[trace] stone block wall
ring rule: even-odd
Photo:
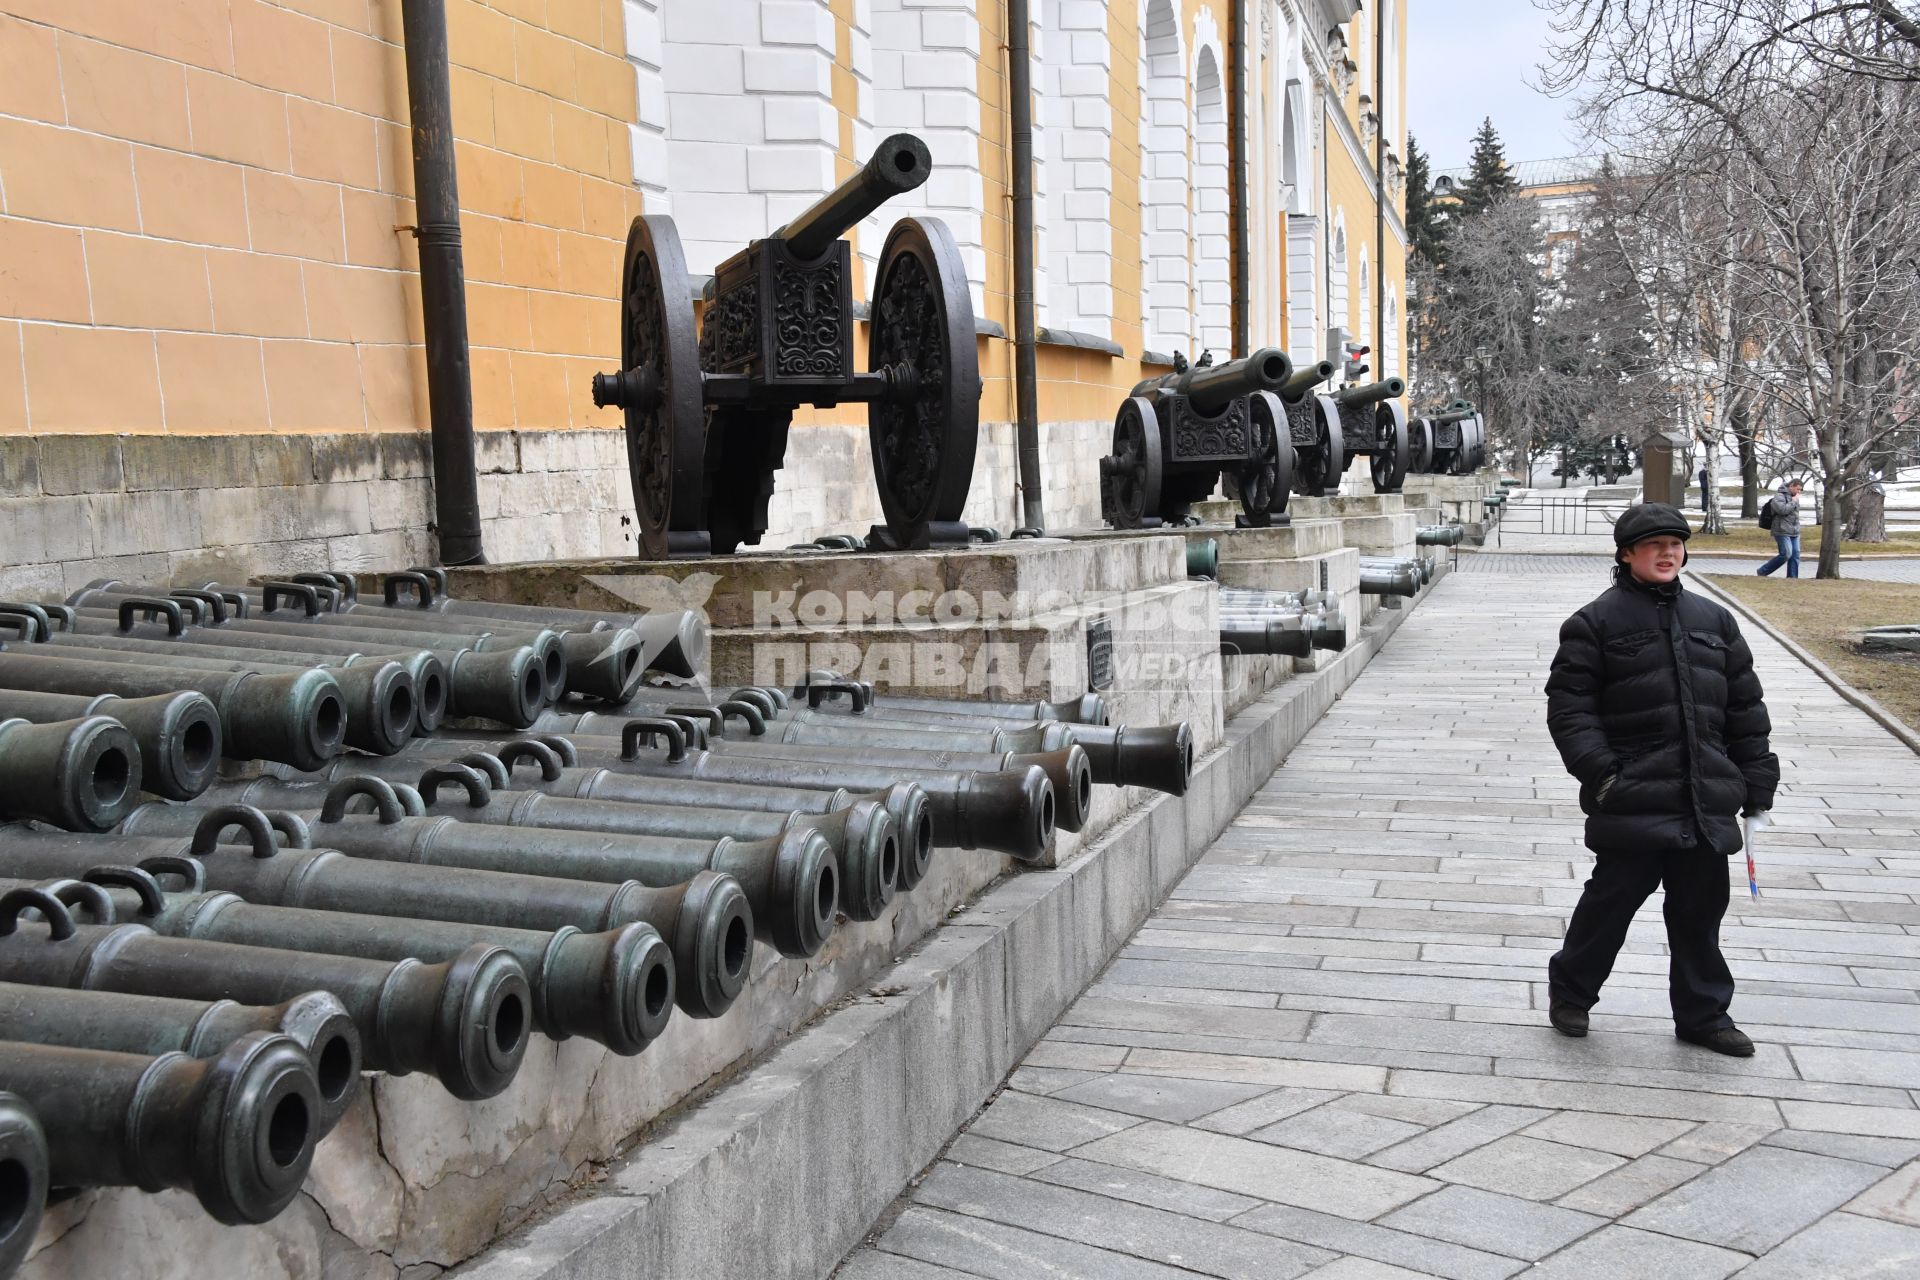
[[[63,596],[101,576],[169,583],[319,569],[358,571],[403,568],[433,555],[429,437],[424,431],[319,434],[0,436],[0,596],[40,598]],[[495,563],[634,555],[636,548],[624,435],[616,430],[482,431],[476,438],[485,553]],[[840,531],[863,534],[883,517],[873,483],[866,427],[822,426],[795,430],[772,504],[769,548]],[[1041,428],[1048,522],[1058,527],[1098,522],[1098,475],[1092,461],[1106,450],[1106,423],[1060,423]],[[1007,422],[982,425],[968,519],[1007,533],[1018,524],[1014,427]]]

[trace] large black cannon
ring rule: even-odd
[[[1411,470],[1417,473],[1462,475],[1469,474],[1485,464],[1486,430],[1484,419],[1469,401],[1455,400],[1441,410],[1413,419],[1408,425]]]
[[[716,268],[697,335],[687,268],[676,228],[666,215],[641,215],[631,225],[622,272],[621,371],[593,377],[594,403],[625,410],[629,461],[642,547],[647,556],[724,554],[761,540],[794,409],[866,401],[876,482],[886,522],[882,543],[911,549],[968,542],[961,518],[974,464],[980,390],[971,295],[958,247],[944,222],[924,216],[901,219],[886,238],[872,286],[867,372],[855,372],[851,252],[842,235],[890,199],[924,184],[931,172],[930,151],[912,134],[887,137],[861,171],[784,227],[750,244]]]
[[[1244,509],[1236,521],[1244,527],[1265,527],[1285,511],[1294,465],[1293,451],[1281,428],[1285,415],[1277,394],[1293,372],[1289,357],[1277,348],[1263,348],[1244,358],[1215,366],[1207,353],[1192,367],[1176,355],[1174,372],[1137,383],[1115,417],[1111,454],[1100,462],[1102,518],[1112,527],[1126,529],[1150,528],[1185,521],[1194,503],[1204,500],[1225,475],[1230,491]]]

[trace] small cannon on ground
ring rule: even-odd
[[[874,535],[890,546],[966,545],[968,532],[961,518],[973,470],[980,390],[971,297],[963,260],[946,224],[926,216],[901,219],[886,238],[872,284],[867,372],[855,372],[851,256],[842,235],[892,197],[922,186],[931,173],[931,153],[917,137],[898,133],[882,142],[865,168],[794,220],[721,263],[707,289],[705,316],[696,331],[688,273],[675,223],[664,215],[641,215],[631,224],[622,271],[621,370],[593,376],[593,402],[625,410],[629,461],[642,549],[647,556],[724,554],[762,539],[794,409],[867,401],[874,472],[887,525]]]
[[[1306,657],[1315,650],[1342,651],[1348,642],[1347,626],[1341,611],[1318,592],[1279,592],[1222,586],[1219,597],[1220,650],[1223,656],[1252,656],[1256,655]]]
[[[1410,469],[1419,474],[1467,475],[1485,464],[1486,432],[1484,419],[1466,400],[1455,400],[1440,411],[1414,419],[1407,425],[1411,454]]]
[[[1111,454],[1100,462],[1102,517],[1110,526],[1129,530],[1184,522],[1194,504],[1206,498],[1225,475],[1229,491],[1244,508],[1237,521],[1242,527],[1265,527],[1285,511],[1293,470],[1293,451],[1281,427],[1286,415],[1277,394],[1292,373],[1290,359],[1277,348],[1263,348],[1244,358],[1214,366],[1208,354],[1191,366],[1176,356],[1175,372],[1137,384],[1115,417]]]

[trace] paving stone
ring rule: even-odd
[[[1920,1057],[1911,1054],[1859,1049],[1797,1047],[1790,1052],[1805,1079],[1893,1086],[1904,1088],[1920,1087]]]
[[[1191,1120],[1267,1092],[1265,1086],[1206,1080],[1191,1080],[1160,1076],[1143,1076],[1118,1073],[1075,1086],[1053,1095],[1065,1100],[1149,1118],[1180,1122]]]
[[[1435,1178],[1536,1200],[1551,1200],[1624,1164],[1617,1156],[1516,1135],[1503,1138],[1428,1171]]]
[[[1748,1150],[1638,1210],[1624,1220],[1627,1225],[1755,1253],[1765,1252],[1875,1183],[1885,1172],[1876,1166],[1762,1145]]]
[[[1077,1044],[1044,1039],[1029,1052],[1023,1066],[1103,1072],[1116,1070],[1126,1058],[1126,1048],[1114,1046]]]
[[[1733,1123],[1715,1122],[1701,1125],[1689,1131],[1663,1149],[1660,1153],[1672,1158],[1712,1165],[1720,1163],[1760,1142],[1775,1131],[1767,1127]]]
[[[1620,1217],[1706,1171],[1709,1166],[1650,1153],[1572,1191],[1555,1202],[1563,1207],[1607,1217]]]
[[[1256,1199],[1130,1169],[1067,1157],[1050,1164],[1032,1175],[1038,1180],[1220,1223],[1261,1205]]]
[[[1326,1106],[1311,1110],[1257,1130],[1249,1135],[1259,1140],[1350,1160],[1357,1160],[1378,1150],[1421,1133],[1424,1126],[1404,1121]]]
[[[1442,1100],[1405,1098],[1388,1095],[1356,1094],[1339,1099],[1333,1104],[1340,1109],[1405,1121],[1424,1127],[1441,1125],[1479,1109],[1479,1104],[1450,1102]]]
[[[1077,1151],[1076,1155],[1271,1201],[1363,1220],[1374,1218],[1435,1188],[1431,1180],[1230,1136],[1148,1122],[1130,1131],[1099,1140]]]
[[[917,1188],[916,1203],[1039,1232],[1227,1280],[1290,1280],[1331,1259],[1328,1252],[1310,1247],[1276,1248],[1274,1242],[1257,1233],[1062,1186],[1045,1185],[987,1171],[939,1165]]]
[[[1408,1172],[1421,1172],[1524,1128],[1549,1114],[1537,1109],[1507,1106],[1487,1106],[1408,1141],[1386,1149],[1370,1157],[1368,1163]]]
[[[1111,1073],[1105,1072],[1069,1070],[1063,1069],[1022,1066],[1010,1073],[1007,1080],[1008,1087],[1022,1092],[1044,1096],[1050,1096],[1074,1085],[1105,1078]]]
[[[1379,1220],[1381,1225],[1531,1261],[1541,1258],[1608,1224],[1606,1218],[1462,1186],[1449,1186]]]
[[[1028,1174],[1060,1161],[1063,1157],[1056,1153],[1000,1141],[972,1132],[963,1132],[950,1143],[943,1157],[956,1163],[1019,1175]]]
[[[1582,1112],[1560,1112],[1525,1130],[1528,1136],[1607,1152],[1629,1158],[1641,1156],[1672,1141],[1694,1127],[1691,1122]]]
[[[969,1129],[973,1134],[1059,1153],[1138,1123],[1135,1119],[1107,1111],[1010,1091],[1002,1092]]]
[[[1306,1031],[1311,1015],[1299,1011],[1259,1010],[1228,1006],[1181,1004],[1086,997],[1077,1002],[1061,1020],[1064,1025],[1119,1028],[1238,1037],[1275,1041],[1299,1039]]]
[[[870,1250],[854,1255],[835,1275],[834,1280],[967,1280],[967,1273],[961,1272],[891,1253]]]
[[[1920,1274],[1920,1228],[1849,1213],[1835,1213],[1810,1227],[1740,1273],[1742,1280],[1870,1280]]]
[[[1281,1088],[1196,1120],[1195,1127],[1211,1131],[1241,1136],[1281,1119],[1313,1108],[1340,1097],[1338,1091],[1292,1088]]]
[[[1192,1272],[981,1219],[915,1206],[907,1208],[879,1241],[879,1250],[956,1270],[986,1280],[1032,1280],[1037,1275],[1053,1280],[1192,1280]]]
[[[1235,1081],[1255,1084],[1379,1092],[1384,1088],[1388,1073],[1379,1067],[1226,1054],[1185,1052],[1176,1049],[1134,1049],[1121,1069],[1125,1072]]]
[[[1893,1168],[1920,1156],[1920,1140],[1881,1138],[1856,1135],[1806,1132],[1783,1130],[1767,1136],[1763,1141],[1767,1144],[1865,1162]]]
[[[1920,1160],[1893,1172],[1845,1206],[1849,1211],[1920,1228]]]
[[[1783,1102],[1780,1109],[1789,1126],[1796,1129],[1886,1137],[1920,1139],[1920,1109],[1903,1110],[1894,1108],[1853,1106],[1812,1102]]]
[[[1390,1228],[1290,1206],[1268,1205],[1233,1220],[1235,1225],[1426,1275],[1444,1277],[1448,1280],[1503,1280],[1524,1268],[1522,1261]]]
[[[1362,1258],[1346,1257],[1338,1259],[1310,1273],[1306,1280],[1428,1280],[1429,1273],[1417,1272]]]
[[[1616,1225],[1602,1229],[1527,1271],[1527,1280],[1649,1280],[1653,1277],[1683,1277],[1687,1280],[1722,1280],[1751,1261],[1748,1255],[1704,1244],[1682,1240]]]

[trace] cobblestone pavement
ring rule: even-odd
[[[1487,556],[1479,571],[1447,578],[927,1175],[876,1240],[845,1263],[840,1280],[1068,1280],[1500,1278],[1762,1279],[1920,1276],[1920,760],[1765,638],[1755,641],[1786,775],[1754,902],[1740,875],[1723,939],[1740,988],[1732,1012],[1760,1044],[1752,1060],[1722,1059],[1671,1037],[1657,901],[1640,915],[1585,1041],[1562,1039],[1545,1026],[1545,967],[1588,868],[1574,793],[1544,732],[1542,687],[1559,620],[1599,589],[1597,574],[1511,574]]]

